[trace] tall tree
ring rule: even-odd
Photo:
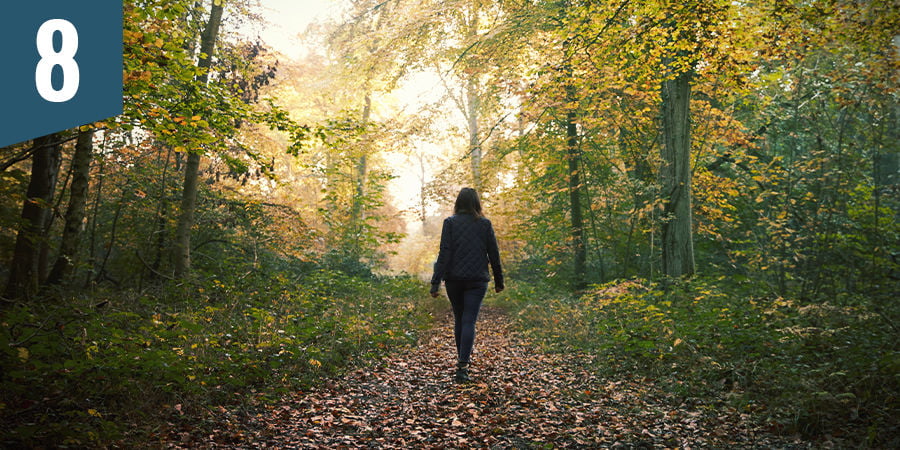
[[[356,224],[361,224],[365,219],[365,208],[364,201],[366,194],[366,189],[368,169],[368,149],[362,147],[357,155],[355,181],[356,195],[353,200],[351,215],[351,221]],[[368,125],[371,119],[371,112],[372,106],[371,95],[367,90],[364,95],[364,103],[362,113],[361,123],[364,127]]]
[[[586,284],[586,251],[584,221],[582,211],[582,195],[583,185],[581,179],[582,157],[577,128],[577,118],[575,108],[570,106],[566,114],[566,157],[568,164],[567,176],[568,180],[569,202],[573,256],[574,284],[575,289],[583,289]],[[570,104],[577,104],[577,100],[574,86],[568,85],[566,89],[567,100]]]
[[[573,259],[573,277],[574,287],[577,291],[586,287],[586,251],[584,223],[582,208],[582,179],[581,172],[583,163],[578,133],[577,112],[579,105],[572,64],[571,38],[567,37],[563,43],[564,61],[563,78],[565,97],[565,137],[566,159],[568,166],[566,174],[568,182],[569,204],[569,210]],[[568,5],[564,5],[561,13],[565,16]]]
[[[70,273],[80,243],[82,226],[85,215],[85,207],[88,189],[91,160],[93,156],[93,146],[94,130],[90,128],[79,131],[71,166],[72,176],[69,203],[65,216],[65,223],[58,256],[47,279],[47,284],[58,284]]]
[[[659,2],[661,22],[653,28],[665,39],[660,49],[662,76],[660,91],[660,116],[662,132],[660,178],[663,209],[661,243],[663,273],[670,277],[691,276],[695,271],[693,235],[692,181],[691,154],[691,96],[695,67],[701,58],[701,52],[713,46],[714,27],[724,18],[724,13],[730,7],[719,0],[696,0],[682,3]]]
[[[464,111],[467,120],[469,140],[468,153],[471,164],[471,171],[474,185],[476,190],[481,191],[483,187],[482,170],[483,159],[482,148],[479,126],[480,106],[481,102],[477,90],[475,76],[473,73],[466,81],[465,95],[466,103]]]
[[[336,76],[347,91],[352,104],[361,104],[360,116],[353,119],[362,132],[372,131],[373,95],[382,88],[388,69],[396,64],[391,55],[392,49],[382,38],[386,21],[390,19],[392,5],[380,4],[373,7],[368,1],[353,2],[356,18],[333,29],[327,39],[328,48],[342,64],[337,65],[338,72]],[[366,252],[362,249],[372,205],[367,187],[370,183],[370,163],[377,146],[373,133],[352,145],[348,144],[338,151],[351,150],[348,155],[353,161],[350,176],[353,192],[350,202],[346,226],[353,242],[347,257],[360,259]],[[336,188],[334,174],[340,176],[338,171],[328,170],[329,184]],[[340,164],[330,152],[328,158],[332,168]]]
[[[661,241],[663,270],[666,275],[672,277],[688,276],[694,274],[694,262],[691,197],[691,132],[690,109],[692,68],[679,69],[670,61],[667,66],[671,76],[662,82],[661,95],[661,119],[663,132],[661,150],[663,164],[660,170],[664,210]]]
[[[18,232],[13,256],[10,266],[11,270],[4,297],[11,299],[27,297],[35,293],[39,285],[39,254],[42,242],[46,237],[46,227],[57,181],[61,158],[62,134],[56,133],[34,139],[31,176],[22,210],[20,227]]]
[[[196,206],[198,190],[199,168],[202,155],[199,149],[194,149],[187,155],[181,205],[181,211],[178,221],[174,245],[174,268],[176,277],[182,277],[190,270],[191,262],[191,230],[194,224],[194,215]],[[209,75],[225,4],[225,0],[213,0],[209,18],[201,37],[200,56],[198,67],[202,70],[199,76],[201,84],[206,84],[209,79]]]
[[[479,76],[482,69],[473,65],[462,73],[465,94],[464,107],[459,108],[467,120],[468,142],[468,153],[470,160],[473,183],[476,190],[481,191],[483,187],[482,170],[483,159],[481,137],[479,122],[482,118],[483,100],[479,91],[482,91],[479,81]],[[462,38],[468,42],[474,42],[478,35],[480,23],[479,17],[481,13],[479,6],[476,4],[462,11]]]

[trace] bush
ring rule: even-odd
[[[809,437],[830,433],[834,435],[853,433],[848,439],[858,445],[898,446],[898,401],[900,365],[896,329],[887,318],[895,315],[876,309],[870,299],[848,297],[827,302],[805,304],[789,299],[753,295],[766,289],[723,279],[694,279],[664,288],[659,284],[637,279],[596,286],[581,297],[511,290],[500,301],[517,316],[525,332],[548,348],[558,351],[582,350],[598,355],[596,370],[610,374],[644,375],[655,378],[669,391],[694,400],[725,398],[734,406],[752,414],[759,420],[787,433],[799,432]]]
[[[361,278],[323,269],[292,270],[290,265],[231,269],[228,275],[206,277],[141,292],[102,291],[78,298],[58,292],[37,303],[15,306],[4,311],[0,336],[0,359],[3,369],[0,391],[0,433],[3,445],[103,445],[119,438],[140,443],[154,426],[169,420],[197,421],[206,411],[274,400],[289,389],[308,387],[352,364],[382,355],[386,349],[414,343],[419,330],[429,325],[438,302],[424,299],[422,282],[409,278]]]

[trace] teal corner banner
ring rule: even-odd
[[[122,113],[123,5],[121,0],[98,0],[87,2],[64,0],[38,0],[29,2],[5,2],[0,8],[0,59],[0,147],[6,146],[118,115]]]

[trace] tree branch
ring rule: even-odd
[[[31,147],[23,151],[20,154],[0,163],[0,172],[3,172],[13,165],[29,158],[37,151],[42,149],[64,144],[70,141],[77,139],[77,133],[74,136],[56,141],[57,142],[52,142],[40,147]]]

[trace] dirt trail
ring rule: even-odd
[[[672,397],[658,391],[650,380],[612,380],[599,378],[582,368],[587,355],[549,355],[540,353],[514,332],[508,318],[499,310],[486,308],[480,316],[472,367],[473,383],[461,385],[452,382],[455,362],[450,317],[418,346],[388,358],[373,368],[357,370],[312,391],[297,393],[255,420],[259,428],[244,435],[239,446],[281,448],[568,448],[753,447],[799,448],[804,446],[754,429],[739,412],[708,404],[695,406],[673,403]]]

